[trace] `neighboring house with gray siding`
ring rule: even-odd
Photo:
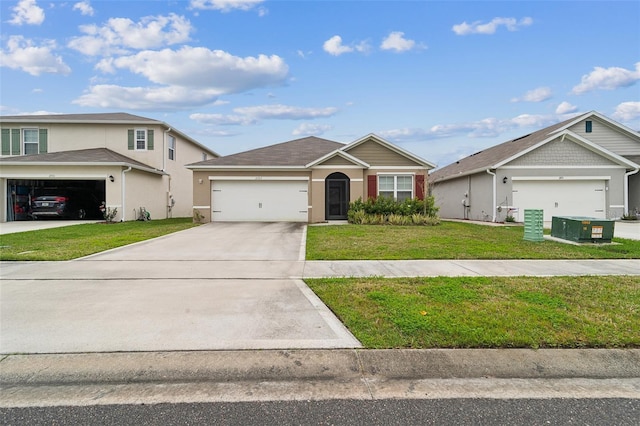
[[[30,201],[39,195],[62,194],[72,190],[97,201],[106,201],[106,206],[118,210],[117,220],[134,220],[138,217],[135,210],[145,207],[153,219],[172,217],[192,217],[192,172],[185,168],[186,164],[219,155],[190,137],[161,121],[124,113],[103,113],[98,114],[76,114],[0,116],[1,138],[0,177],[0,221],[28,220]]]
[[[550,221],[552,216],[579,216],[614,219],[630,212],[640,212],[640,134],[596,112],[589,112],[527,135],[481,151],[431,173],[429,179],[431,192],[443,218],[450,218],[502,222],[510,215],[518,221],[524,221],[524,209],[543,209],[545,221]]]
[[[408,198],[424,198],[428,171],[436,166],[375,135],[371,134],[346,145],[317,137],[308,137],[192,164],[187,167],[193,171],[194,215],[201,215],[204,221],[275,221],[318,222],[347,219],[348,204],[359,198],[365,199],[382,195],[401,200]]]

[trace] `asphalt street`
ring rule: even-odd
[[[94,406],[88,407],[57,407],[0,409],[0,425],[50,425],[54,424],[117,425],[202,425],[206,424],[227,425],[452,425],[566,425],[572,424],[589,425],[636,426],[640,417],[640,400],[618,399],[464,399],[413,400],[394,399],[377,401],[351,400],[305,401],[278,401],[223,403]]]

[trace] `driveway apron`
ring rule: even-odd
[[[69,262],[19,262],[3,264],[0,304],[0,353],[50,353],[237,349],[342,348],[360,347],[359,343],[330,311],[300,279],[304,266],[305,225],[289,223],[213,223]]]

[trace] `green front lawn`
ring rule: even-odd
[[[601,277],[539,277],[488,277],[387,279],[379,278],[333,279],[310,279],[305,282],[336,314],[366,348],[521,348],[640,347],[640,278],[627,276]]]
[[[133,221],[114,223],[92,223],[42,230],[24,232],[4,235],[0,235],[0,260],[18,260],[25,261],[29,260],[46,261],[68,260],[149,239],[197,226],[190,217],[172,219],[145,221]]]
[[[640,241],[615,239],[616,244],[604,244],[600,246],[577,246],[549,241],[539,242],[531,242],[523,240],[524,230],[519,226],[490,226],[456,222],[443,222],[437,226],[396,226],[362,225],[308,226],[306,251],[308,260],[358,260],[441,259],[595,259],[618,258],[640,258]]]

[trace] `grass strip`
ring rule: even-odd
[[[92,223],[56,228],[0,235],[0,260],[13,261],[54,261],[69,260],[137,242],[150,239],[196,226],[191,218],[175,218],[171,219],[144,221],[132,221],[113,223]]]
[[[449,277],[396,279],[374,278],[310,279],[305,281],[366,348],[619,348],[640,347],[640,277],[622,276],[597,277],[583,276],[579,277]]]
[[[431,259],[589,259],[640,258],[640,241],[621,239],[615,239],[616,244],[588,245],[577,246],[550,241],[536,242],[525,241],[523,227],[515,226],[488,226],[456,222],[444,222],[437,226],[389,226],[367,225],[310,226],[307,232],[307,244],[306,251],[308,260],[368,260]]]

